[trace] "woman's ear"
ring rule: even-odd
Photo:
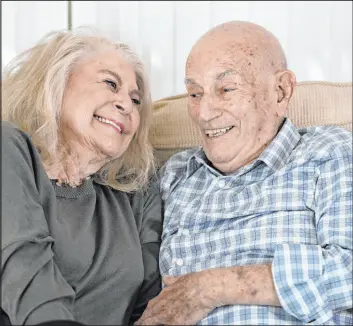
[[[277,112],[278,116],[284,116],[286,111],[288,107],[289,101],[293,93],[294,88],[296,84],[296,78],[293,72],[289,70],[282,70],[276,73],[276,82],[277,104]]]

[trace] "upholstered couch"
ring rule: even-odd
[[[288,111],[288,116],[297,127],[305,127],[313,125],[337,125],[352,131],[352,83],[315,82],[298,82],[291,99]],[[156,155],[159,165],[163,163],[173,154],[179,151],[189,148],[199,146],[200,142],[198,132],[192,124],[187,111],[187,95],[183,94],[162,99],[153,103],[153,123],[150,138],[155,150]]]

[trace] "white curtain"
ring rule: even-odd
[[[260,24],[276,35],[282,44],[287,56],[289,68],[295,72],[298,81],[311,80],[321,80],[343,82],[352,82],[352,1],[347,1],[71,1],[72,9],[72,26],[95,26],[116,40],[127,43],[135,49],[145,62],[151,80],[153,100],[185,92],[183,83],[185,62],[189,51],[196,40],[211,27],[228,20],[245,20]],[[68,28],[68,1],[7,1],[2,3],[2,64],[6,64],[14,55],[37,42],[43,35],[53,30]]]

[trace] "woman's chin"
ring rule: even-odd
[[[115,159],[120,157],[124,152],[121,147],[115,146],[101,146],[100,149],[100,151],[103,157],[105,157],[110,160]]]

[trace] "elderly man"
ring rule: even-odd
[[[262,27],[248,22],[230,22],[218,26],[206,33],[193,47],[186,63],[186,85],[189,96],[188,105],[190,117],[201,131],[203,144],[201,149],[187,150],[172,157],[161,170],[161,190],[164,202],[165,216],[160,262],[165,287],[159,296],[151,301],[138,324],[169,324],[296,325],[303,324],[352,325],[352,135],[344,129],[331,126],[297,130],[285,115],[296,81],[295,75],[287,69],[285,56],[277,39]]]

